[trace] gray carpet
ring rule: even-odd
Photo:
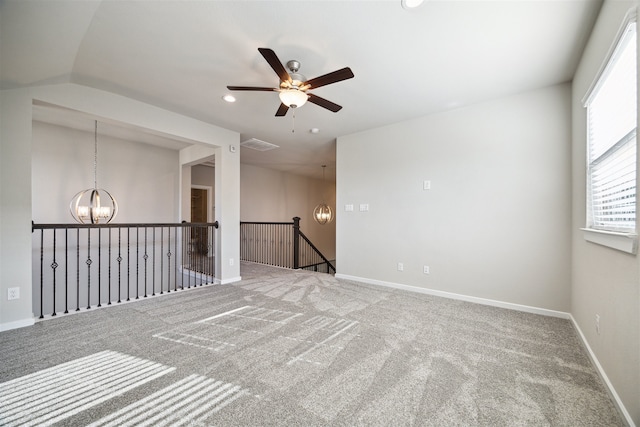
[[[127,425],[282,426],[625,426],[569,321],[339,280],[329,275],[242,264],[242,281],[232,285],[205,287],[43,321],[32,327],[0,333],[0,425],[122,426]]]

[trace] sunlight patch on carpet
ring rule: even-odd
[[[50,425],[77,414],[175,370],[175,368],[112,351],[104,351],[99,353],[55,366],[0,384],[0,418],[3,424],[21,426]]]
[[[137,425],[169,425],[173,426],[190,425],[203,425],[206,419],[229,404],[247,393],[240,386],[216,380],[193,374],[181,380],[125,407],[118,411],[89,425],[89,427],[121,427]]]

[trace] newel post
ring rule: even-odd
[[[293,268],[298,270],[299,266],[299,251],[300,229],[300,217],[294,217],[293,220]]]

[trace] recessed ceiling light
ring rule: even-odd
[[[421,5],[424,1],[425,0],[401,0],[402,7],[406,9],[411,9],[416,8]]]
[[[221,98],[225,101],[231,103],[236,101],[236,99],[233,95],[228,94],[226,95],[225,95]]]
[[[311,128],[310,131],[310,133],[315,134],[319,133],[321,131],[317,128]]]

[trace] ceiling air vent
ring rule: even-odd
[[[274,149],[279,147],[279,146],[254,138],[252,138],[245,141],[241,142],[240,146],[260,151],[266,151]]]

